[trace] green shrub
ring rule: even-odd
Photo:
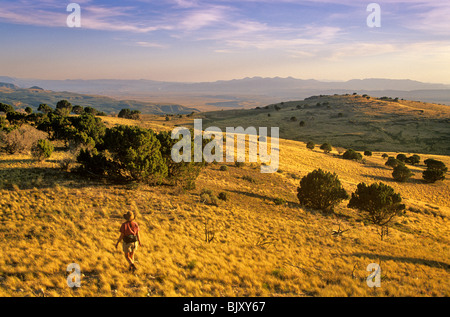
[[[387,159],[389,156],[389,155],[385,153],[382,155],[382,159],[383,158]]]
[[[400,164],[395,167],[394,168],[392,175],[395,180],[399,182],[404,182],[410,178],[413,174],[408,167],[405,166]]]
[[[413,155],[407,158],[405,162],[412,165],[416,165],[420,163],[420,156],[416,154]]]
[[[445,174],[447,173],[448,169],[445,164],[441,161],[440,161],[433,159],[428,159],[423,162],[427,165],[427,169],[422,174],[424,180],[429,183],[433,183],[440,180],[444,180],[445,178]]]
[[[32,156],[36,159],[41,161],[46,159],[50,157],[54,150],[54,146],[53,145],[49,140],[45,139],[40,139],[32,146],[31,150]]]
[[[367,156],[372,156],[372,152],[367,150],[365,152],[364,150],[364,155]]]
[[[395,168],[396,166],[400,165],[404,165],[403,162],[402,162],[397,159],[393,157],[388,157],[388,159],[385,164],[387,166]]]
[[[161,182],[164,177],[168,175],[168,169],[160,151],[160,143],[153,131],[135,126],[127,126],[121,125],[106,130],[103,143],[92,150],[83,150],[77,158],[83,169],[91,173],[112,178],[124,179],[138,181],[152,184]]]
[[[297,195],[301,205],[315,209],[322,210],[332,210],[334,206],[343,200],[348,198],[348,195],[344,189],[336,174],[335,174],[318,169],[310,173],[301,179],[300,186],[297,190],[298,194]]]
[[[228,171],[228,166],[226,165],[221,165],[219,170],[222,171]]]
[[[179,140],[171,138],[171,132],[163,131],[156,136],[159,141],[161,146],[160,149],[161,154],[168,169],[167,180],[169,183],[182,186],[185,189],[190,190],[195,188],[195,182],[198,177],[200,173],[202,168],[205,166],[204,162],[194,162],[194,152],[191,153],[191,158],[190,162],[186,162],[182,161],[178,163],[173,161],[171,152],[173,147]],[[193,148],[193,133],[191,133],[191,148]]]
[[[406,163],[407,158],[405,154],[398,154],[396,157],[396,159],[404,163],[405,161]]]
[[[218,206],[218,198],[214,195],[212,191],[208,189],[202,189],[201,193],[200,194],[200,198],[201,202],[206,204],[211,205]]]
[[[60,116],[66,117],[67,116],[71,113],[73,107],[69,101],[65,100],[61,100],[57,102],[56,107],[55,113]]]
[[[119,112],[118,117],[128,119],[135,120],[139,120],[141,112],[137,110],[123,109]]]
[[[328,143],[325,143],[321,145],[320,148],[320,149],[324,151],[324,153],[328,153],[332,150],[332,146]]]
[[[11,112],[15,112],[15,110],[11,105],[2,103],[0,101],[0,112],[8,113]]]
[[[380,227],[380,236],[382,240],[387,231],[387,225],[397,216],[403,213],[405,205],[401,204],[402,200],[401,196],[395,192],[393,188],[380,182],[381,183],[375,183],[368,186],[364,183],[358,184],[356,191],[352,195],[347,207],[359,210],[363,218],[371,223]]]
[[[358,152],[354,151],[353,149],[349,149],[343,154],[343,158],[349,160],[354,160],[358,161],[362,160],[362,155]]]
[[[307,148],[312,150],[313,149],[315,148],[315,143],[311,141],[309,141],[306,145]]]
[[[256,180],[250,176],[245,175],[245,176],[242,177],[242,179],[247,181],[251,183],[256,183]]]

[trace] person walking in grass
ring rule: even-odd
[[[134,260],[134,256],[138,246],[142,246],[139,233],[139,228],[138,224],[135,220],[135,216],[134,216],[133,212],[129,211],[122,216],[127,221],[121,224],[120,231],[120,236],[115,246],[117,248],[118,244],[123,241],[122,245],[124,254],[127,261],[130,265],[130,270],[134,272],[136,269],[135,261]]]

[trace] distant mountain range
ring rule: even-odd
[[[330,82],[298,79],[290,77],[286,78],[268,78],[256,77],[222,81],[191,83],[155,81],[151,80],[118,80],[110,79],[88,80],[55,80],[23,79],[0,76],[0,82],[11,84],[21,88],[26,88],[34,86],[41,87],[46,90],[59,91],[65,91],[73,93],[101,95],[128,99],[137,98],[151,102],[152,98],[163,100],[178,95],[177,103],[184,105],[182,101],[194,96],[199,100],[203,98],[205,104],[218,108],[239,108],[252,107],[278,101],[303,99],[312,95],[341,94],[356,92],[360,94],[366,94],[376,97],[388,96],[427,102],[450,104],[450,85],[418,82],[413,80],[373,79],[356,79],[343,82]]]

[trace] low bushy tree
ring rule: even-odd
[[[349,160],[353,160],[358,161],[362,160],[362,155],[358,152],[354,151],[353,149],[349,149],[343,154],[343,158]]]
[[[135,120],[139,120],[141,112],[137,110],[123,109],[119,112],[118,117]]]
[[[55,111],[57,115],[62,116],[64,117],[69,115],[70,114],[72,110],[72,106],[70,102],[66,100],[60,100],[56,105],[56,109]]]
[[[401,215],[405,209],[405,205],[402,202],[401,196],[395,192],[393,188],[380,182],[372,184],[369,186],[364,183],[358,183],[356,191],[352,195],[348,205],[349,208],[357,209],[361,214],[364,219],[377,226],[378,226],[381,239],[388,233],[388,225],[395,217]]]
[[[127,126],[121,125],[106,130],[102,145],[98,144],[93,150],[82,150],[78,156],[78,161],[82,166],[82,170],[100,176],[105,176],[112,179],[120,179],[137,181],[152,184],[162,183],[163,178],[167,176],[167,167],[162,157],[160,150],[160,143],[153,131],[135,126]]]
[[[406,163],[407,158],[408,157],[404,154],[398,154],[396,157],[396,159],[404,163],[405,161]]]
[[[53,112],[53,110],[49,105],[45,104],[40,104],[38,108],[38,112],[39,111],[45,114],[49,114],[49,113]]]
[[[429,183],[433,183],[440,180],[444,180],[445,178],[445,174],[447,173],[448,169],[445,164],[441,161],[433,159],[428,159],[423,162],[427,165],[427,169],[422,174],[424,180]]]
[[[171,138],[171,132],[163,131],[156,136],[161,145],[160,152],[168,169],[167,180],[171,183],[182,186],[185,189],[190,190],[195,188],[195,181],[201,172],[201,168],[205,165],[204,162],[194,162],[194,154],[192,150],[191,154],[191,158],[190,162],[186,162],[182,161],[178,163],[173,161],[171,152],[173,147],[179,140]],[[195,148],[194,147],[193,131],[191,131],[191,149]]]
[[[11,112],[15,112],[15,110],[11,105],[2,103],[0,101],[0,112],[8,113]]]
[[[407,158],[405,162],[408,164],[414,165],[418,165],[420,162],[420,156],[416,154],[413,155]]]
[[[395,180],[399,182],[404,182],[408,180],[413,174],[410,170],[409,168],[404,165],[403,165],[400,164],[395,167],[394,168],[392,175]]]
[[[402,162],[397,159],[393,157],[388,157],[388,158],[385,164],[387,166],[394,168],[399,165],[404,165],[403,162]]]
[[[312,150],[313,149],[315,148],[315,143],[311,141],[310,141],[308,142],[307,142],[306,146],[307,148]]]
[[[337,176],[335,173],[327,172],[321,169],[317,169],[307,175],[301,179],[300,184],[297,190],[297,196],[301,205],[315,209],[322,210],[331,210],[341,201],[348,198],[348,195]]]
[[[320,148],[320,149],[324,151],[324,153],[328,153],[331,152],[332,148],[332,147],[329,143],[325,143],[321,145]]]

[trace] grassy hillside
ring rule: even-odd
[[[26,108],[28,105],[36,111],[40,104],[44,103],[54,107],[58,101],[65,99],[74,105],[79,105],[85,107],[90,106],[100,111],[108,113],[118,113],[121,109],[128,108],[140,111],[145,114],[188,114],[196,110],[176,104],[160,103],[158,104],[144,101],[128,100],[122,100],[110,98],[105,96],[89,95],[66,92],[56,92],[42,89],[38,87],[35,89],[27,89],[4,87],[0,87],[0,102],[12,105],[18,110]]]
[[[379,151],[362,163],[344,160],[334,150],[327,155],[318,150],[307,150],[303,142],[292,140],[280,140],[280,172],[273,174],[260,174],[259,163],[248,164],[239,168],[229,163],[212,164],[203,170],[193,191],[185,191],[169,186],[153,187],[136,184],[121,185],[87,179],[58,169],[58,164],[67,154],[60,149],[46,162],[36,162],[26,155],[0,155],[0,238],[2,242],[0,257],[0,296],[449,296],[450,247],[450,179],[426,185],[421,180],[422,165],[412,167],[415,176],[407,183],[394,183],[391,169],[385,166]],[[335,215],[327,215],[299,206],[296,193],[300,178],[316,168],[336,172],[349,194],[361,180],[369,183],[381,181],[391,186],[401,194],[407,207],[407,213],[396,220],[387,238],[381,242],[374,227],[362,221],[356,212],[346,207],[347,200],[337,207]],[[142,231],[143,245],[137,252],[138,270],[136,275],[129,273],[121,249],[114,249],[123,215],[128,209],[135,212]],[[72,262],[80,264],[82,273],[81,288],[72,290],[66,285],[67,267]],[[380,264],[382,271],[381,288],[369,288],[366,283],[367,267],[371,262]],[[135,122],[118,118],[108,119],[110,125],[121,123],[151,125],[162,128],[181,123],[185,118],[168,122],[154,121]],[[204,202],[201,192],[208,189],[215,195],[226,193],[227,201],[217,200],[217,205]],[[450,157],[421,154],[422,160],[433,156],[450,166]],[[331,233],[339,229],[350,229],[338,237]],[[274,198],[283,198],[285,203],[278,205],[274,203]],[[286,116],[289,110],[285,108],[277,115]],[[228,171],[220,171],[220,165],[228,165]],[[214,237],[210,242],[205,241],[207,237]]]
[[[247,126],[279,127],[282,138],[306,142],[311,140],[317,144],[321,144],[326,142],[338,147],[352,148],[356,150],[389,151],[399,151],[450,155],[450,106],[403,100],[393,101],[357,95],[335,95],[310,98],[300,101],[291,101],[251,110],[240,110],[205,112],[196,116],[203,118],[205,126],[219,126],[222,130],[226,127]],[[280,107],[278,112],[274,106]],[[303,120],[304,126],[299,125]]]

